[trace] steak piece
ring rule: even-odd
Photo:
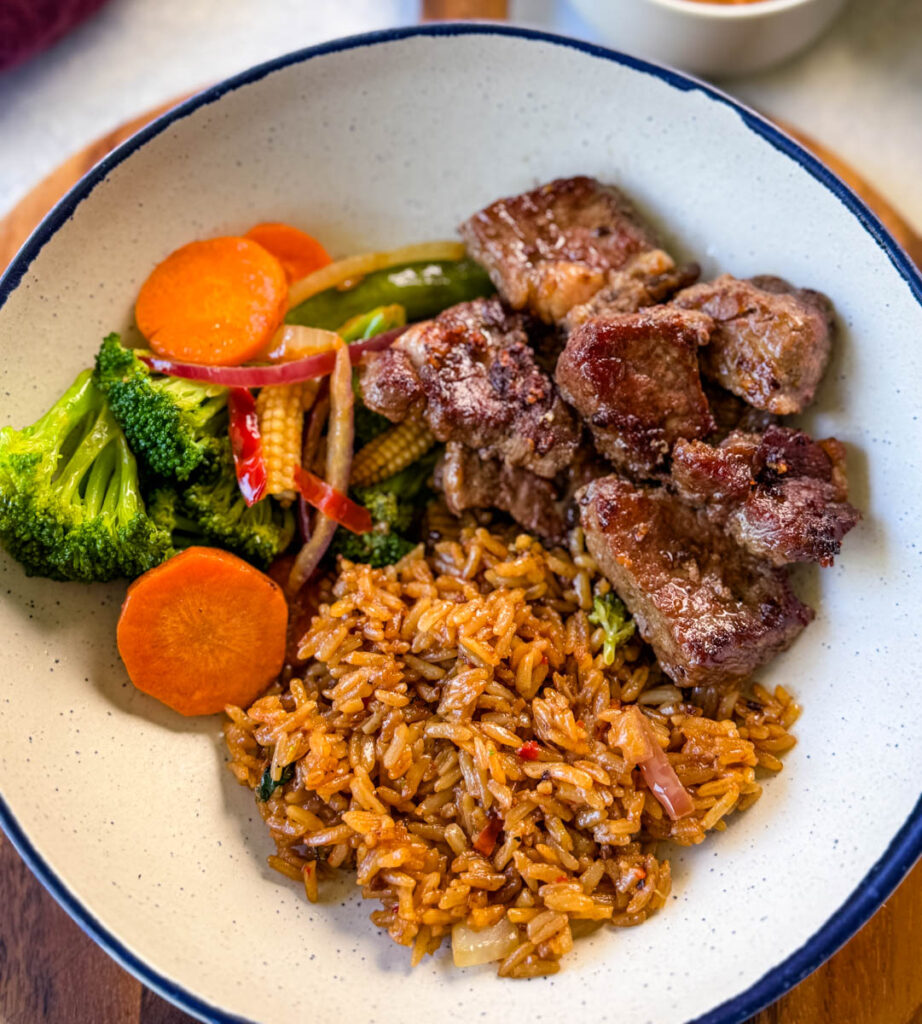
[[[360,385],[362,400],[366,406],[394,422],[401,422],[413,412],[424,407],[425,396],[421,382],[407,354],[396,343],[382,352],[366,353],[362,358],[359,370]]]
[[[815,441],[801,431],[772,424],[761,436],[734,430],[717,448],[695,441],[678,443],[673,452],[672,475],[674,488],[685,501],[705,509],[709,520],[729,531],[739,544],[755,555],[778,566],[794,562],[815,562],[828,567],[840,550],[843,537],[859,522],[860,512],[847,502],[848,494],[844,446],[834,438]]]
[[[633,258],[623,271],[609,271],[607,284],[585,303],[572,307],[562,321],[565,330],[570,331],[592,317],[608,313],[626,313],[664,302],[677,291],[694,283],[699,276],[700,268],[694,263],[677,266],[669,255],[661,249],[653,249]]]
[[[506,512],[523,528],[552,544],[562,543],[565,533],[565,521],[558,493],[552,482],[519,467],[510,467],[495,459],[483,459],[474,451],[456,442],[449,442],[435,469],[434,480],[436,488],[442,491],[449,511],[457,515],[470,508],[496,508]]]
[[[456,441],[481,452],[482,458],[496,457],[510,466],[521,466],[543,477],[551,477],[570,462],[578,445],[581,429],[549,378],[538,366],[526,334],[524,316],[508,312],[497,299],[480,299],[450,307],[434,319],[407,330],[388,351],[366,355],[359,375],[363,401],[370,408],[398,422],[415,407],[421,407],[427,423],[438,441]]]
[[[664,671],[681,686],[716,685],[743,678],[788,646],[813,617],[813,612],[794,595],[784,570],[767,565],[750,555],[701,511],[693,509],[667,490],[639,487],[615,475],[593,481],[578,497],[587,547],[635,619],[641,635],[650,643]]]
[[[777,417],[770,413],[753,407],[731,392],[726,390],[714,381],[705,377],[701,382],[716,425],[715,429],[705,440],[711,444],[717,444],[735,430],[751,433],[762,433],[769,425],[777,422]]]
[[[795,288],[780,278],[767,276],[741,280],[724,274],[712,282],[695,285],[680,292],[673,299],[674,304],[683,308],[704,311],[717,323],[702,361],[704,372],[755,407],[779,415],[798,413],[810,404],[828,363],[832,343],[833,313],[830,301],[819,292]]]
[[[698,362],[698,346],[706,345],[712,321],[703,314],[659,306],[632,313],[604,315],[587,321],[572,332],[558,361],[555,378],[562,395],[588,423],[598,451],[620,469],[639,477],[648,477],[663,469],[672,445],[680,438],[703,438],[716,427],[701,385]]]
[[[485,266],[498,291],[514,310],[527,309],[547,323],[561,321],[572,308],[587,302],[604,288],[607,292],[607,302],[626,312],[661,301],[677,288],[698,276],[696,266],[677,271],[674,259],[660,247],[654,232],[642,221],[627,198],[616,188],[587,177],[561,178],[531,191],[496,201],[459,226],[471,256]]]

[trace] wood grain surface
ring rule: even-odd
[[[135,981],[89,939],[56,903],[24,865],[6,838],[0,832],[0,1024],[179,1024],[193,1020]],[[782,999],[753,1018],[748,1024],[922,1024],[922,867],[920,863],[881,910],[839,953]],[[115,130],[66,161],[34,189],[0,223],[0,268],[5,267],[42,217],[71,186],[104,155],[167,107],[162,107]],[[874,188],[827,150],[787,127],[843,179],[875,210],[910,255],[922,266],[922,240]],[[423,15],[427,20],[460,17],[506,17],[507,0],[424,0]]]

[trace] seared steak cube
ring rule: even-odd
[[[443,492],[446,505],[453,514],[460,515],[464,510],[474,508],[497,508],[508,513],[523,528],[552,544],[561,543],[565,533],[565,524],[559,496],[553,482],[519,467],[510,467],[496,459],[483,459],[474,451],[456,442],[449,442],[435,469],[434,485]]]
[[[848,503],[844,447],[833,437],[816,442],[800,430],[772,425],[761,435],[734,431],[716,448],[697,441],[677,443],[673,453],[672,476],[675,489],[687,501],[705,510],[712,522],[729,530],[738,543],[755,555],[780,566],[792,562],[815,562],[828,567],[840,550],[843,537],[861,519],[858,511]]]
[[[650,643],[663,669],[681,686],[715,685],[743,678],[789,646],[814,615],[792,592],[784,570],[770,566],[749,554],[701,511],[692,508],[663,488],[641,488],[619,477],[611,476],[593,481],[579,496],[581,521],[589,551],[636,620],[641,635]]]
[[[610,293],[607,301],[629,311],[661,300],[677,287],[698,275],[695,269],[675,276],[676,264],[669,254],[661,250],[657,238],[620,191],[586,176],[557,180],[529,192],[496,201],[461,225],[460,231],[472,256],[485,266],[502,297],[515,309],[527,309],[546,322],[560,321],[574,307],[587,302],[605,287]]]
[[[698,364],[698,346],[706,345],[712,322],[703,314],[661,306],[626,314],[603,315],[585,322],[571,333],[557,365],[555,378],[562,395],[588,423],[597,449],[617,467],[641,478],[662,469],[672,446],[680,438],[702,438],[711,432],[715,426],[701,383]]]
[[[521,466],[541,476],[551,477],[570,462],[578,445],[580,428],[547,374],[538,367],[525,330],[525,318],[507,311],[497,299],[481,299],[451,307],[434,319],[410,328],[385,352],[366,356],[360,376],[363,401],[371,408],[395,420],[403,419],[414,406],[419,406],[435,437],[441,441],[455,440],[490,457],[501,458],[508,466]]]
[[[798,413],[811,402],[827,365],[831,347],[833,323],[832,308],[828,299],[819,292],[794,288],[780,278],[765,276],[743,281],[725,274],[712,282],[695,285],[678,293],[672,301],[683,308],[703,311],[713,318],[716,326],[702,360],[704,372],[755,407],[779,415]]]

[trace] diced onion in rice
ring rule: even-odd
[[[521,941],[517,928],[504,916],[494,925],[478,930],[472,928],[462,921],[452,927],[452,949],[454,964],[458,967],[467,967],[480,965],[503,959],[513,952]]]

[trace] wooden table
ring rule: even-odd
[[[137,982],[96,946],[60,908],[27,869],[5,837],[0,832],[0,1024],[179,1024],[193,1020]],[[920,863],[875,917],[840,952],[785,997],[752,1019],[748,1024],[922,1024],[922,971],[918,965],[922,943],[922,867]],[[161,111],[153,111],[110,134],[67,161],[29,194],[0,224],[0,267],[5,267],[27,235],[56,200],[103,155]],[[808,139],[803,139],[874,208],[907,251],[922,265],[922,239],[917,236],[875,190],[829,153]],[[465,17],[506,17],[507,0],[425,0],[423,6],[426,19]]]

